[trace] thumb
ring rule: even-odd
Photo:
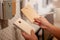
[[[23,37],[26,39],[30,39],[30,35],[26,34],[28,33],[22,32]]]
[[[36,37],[35,33],[32,29],[31,31],[31,35],[34,37]]]
[[[31,34],[33,39],[38,40],[37,36],[36,36],[34,31],[32,30],[31,29]]]

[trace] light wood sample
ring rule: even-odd
[[[34,18],[38,18],[39,17],[38,13],[33,9],[35,8],[33,8],[29,5],[25,6],[25,7],[21,9],[22,13],[32,22],[34,22]]]
[[[22,19],[20,17],[14,24],[23,31],[29,34],[31,34],[31,30],[35,30],[34,31],[36,30],[30,25]]]

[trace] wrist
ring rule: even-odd
[[[53,26],[53,25],[49,23],[47,26],[46,30],[50,30]]]
[[[48,26],[49,28],[53,26],[54,25],[49,23]]]

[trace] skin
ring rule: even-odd
[[[33,30],[31,30],[31,35],[28,34],[24,32],[22,32],[23,37],[24,35],[25,40],[38,40]]]
[[[60,28],[57,27],[48,22],[47,19],[41,16],[41,17],[33,19],[36,21],[34,23],[38,25],[43,29],[47,30],[48,31],[52,34],[59,40],[60,40]],[[31,35],[30,35],[26,34],[24,31],[22,34],[26,40],[38,40],[34,32],[32,30]],[[27,37],[26,38],[27,35],[29,36]],[[25,33],[25,34],[24,35],[24,33]]]

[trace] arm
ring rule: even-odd
[[[60,28],[57,27],[52,25],[48,25],[48,29],[47,27],[46,30],[53,34],[56,38],[60,40]]]
[[[52,25],[52,24],[47,21],[47,19],[41,16],[40,18],[36,18],[35,21],[35,23],[41,27],[42,28],[48,31],[53,34],[56,38],[60,40],[60,28],[57,27]]]

